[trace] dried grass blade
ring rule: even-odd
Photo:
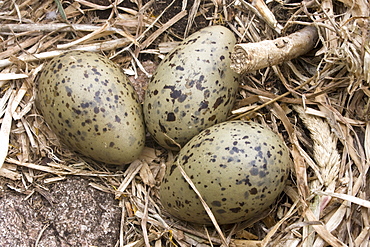
[[[185,16],[187,15],[187,11],[185,10],[183,11],[182,11],[177,14],[167,22],[164,24],[146,39],[145,41],[141,43],[140,48],[141,49],[143,49],[147,47],[160,35],[171,26],[181,19]]]
[[[8,102],[10,97],[12,96],[13,92],[13,90],[9,89],[6,90],[4,87],[3,92],[3,94],[1,98],[0,99],[0,117],[2,117],[6,110],[7,106],[7,102]],[[2,85],[1,83],[0,85]]]
[[[352,132],[355,134],[355,140],[354,137],[350,132],[351,132],[351,126],[346,125],[341,125],[341,133],[343,133],[342,143],[344,144],[346,150],[360,172],[364,175],[364,171],[368,169],[369,167],[365,165],[365,159],[361,154],[362,148],[363,147],[356,144],[356,136],[357,138],[355,131]],[[362,186],[362,182],[360,181],[359,180],[357,186],[355,184],[355,187],[359,186]],[[357,192],[359,188],[353,190]]]
[[[25,74],[8,73],[0,73],[0,81],[5,81],[10,80],[21,79],[26,78],[29,76]]]
[[[300,200],[296,200],[284,217],[278,222],[274,225],[274,227],[270,230],[266,236],[262,241],[260,244],[261,247],[268,246],[269,243],[273,235],[277,232],[279,227],[289,219],[294,213],[297,209],[296,208],[298,204],[299,202],[300,204]]]
[[[101,27],[95,25],[85,24],[77,24],[55,23],[50,23],[46,24],[38,23],[35,23],[31,24],[2,24],[0,27],[0,31],[5,32],[9,31],[16,32],[22,32],[26,31],[33,32],[31,31],[38,32],[48,32],[46,33],[58,31],[60,32],[63,31],[71,32],[69,31],[78,31],[93,32],[97,30],[101,29]],[[112,27],[108,27],[104,30],[114,32],[118,33],[124,30],[118,28]]]
[[[51,52],[46,52],[38,54],[21,56],[16,59],[26,62],[29,62],[36,61],[40,59],[45,59],[54,57],[59,55],[63,53],[63,51],[49,51]],[[5,60],[0,60],[0,68],[8,66],[14,63],[13,62],[13,61],[9,59],[3,59]]]
[[[97,52],[109,50],[119,48],[128,44],[128,40],[126,38],[122,38],[124,39],[121,39],[106,41],[93,44],[76,46],[71,48],[71,50],[82,50],[86,51]],[[40,60],[53,58],[60,55],[68,50],[54,50],[56,51],[43,52],[38,54],[26,55],[16,58],[16,60],[20,60],[26,62],[31,62]],[[5,60],[0,60],[0,68],[5,67],[11,65],[14,61],[10,59],[3,59]]]
[[[319,195],[324,195],[338,198],[343,200],[348,201],[367,208],[370,208],[370,201],[366,200],[353,196],[345,194],[338,193],[332,192],[316,191],[315,193]]]
[[[290,140],[293,140],[294,130],[294,129],[286,113],[280,105],[276,102],[275,101],[272,105],[272,111],[274,114],[276,116],[281,120],[290,138]]]
[[[321,225],[311,225],[320,236],[322,238],[328,243],[334,247],[347,247],[347,245],[346,245],[332,234],[325,226]],[[318,220],[312,211],[308,208],[305,211],[305,217],[306,217],[308,221],[318,221]]]
[[[104,6],[100,5],[84,0],[75,0],[76,2],[81,3],[81,4],[89,7],[95,10],[105,10],[113,7],[113,4],[107,5],[109,6]]]
[[[119,239],[120,247],[122,247],[125,241],[124,237],[124,233],[125,233],[127,228],[126,225],[126,219],[127,221],[126,214],[125,200],[123,197],[123,199],[119,201],[119,206],[121,209],[121,215],[120,228]]]
[[[43,234],[48,227],[49,227],[51,223],[47,223],[47,225],[46,223],[44,227],[43,225],[43,227],[40,231],[35,242],[35,246],[37,247],[39,246],[39,242],[41,239],[43,235]]]
[[[18,5],[15,1],[12,1],[14,7],[16,12],[19,19],[19,22],[22,22],[22,14]]]
[[[65,175],[94,176],[105,176],[107,175],[103,173],[91,172],[80,169],[74,169],[73,167],[60,164],[47,163],[51,166],[39,165],[32,163],[28,163],[19,161],[13,158],[6,158],[5,161],[11,164],[15,164],[16,165],[25,167],[36,170],[42,171],[53,174],[61,176]],[[53,168],[52,166],[56,167],[58,168]]]
[[[357,120],[346,117],[344,117],[344,116],[340,118],[336,115],[334,115],[336,121],[337,121],[341,123],[347,123],[351,125],[360,126],[365,125],[366,123],[365,121]],[[306,108],[305,109],[305,113],[309,115],[312,115],[325,118],[326,116],[324,112],[308,107]]]
[[[13,119],[16,120],[22,119],[25,116],[32,110],[33,105],[35,97],[34,93],[29,99],[25,100],[25,101],[20,111],[15,111],[13,114]],[[28,82],[23,83],[22,87],[20,90],[24,91],[25,95],[27,93],[28,87],[27,89],[27,84],[30,85],[32,85],[33,81],[34,80],[30,79],[26,81]]]
[[[310,163],[314,163],[300,145],[298,141],[298,139],[295,132],[293,134],[292,144],[293,144],[291,152],[293,159],[294,169],[296,174],[297,180],[297,184],[299,192],[303,199],[304,200],[306,199],[309,194],[307,168],[306,161],[309,165]]]
[[[183,234],[182,232],[188,233],[189,235],[193,235],[200,238],[207,240],[211,240],[213,244],[214,243],[218,245],[221,245],[222,243],[219,238],[211,236],[209,238],[206,233],[205,235],[203,232],[197,230],[193,230],[187,227],[185,227],[179,224],[177,224],[173,222],[167,222],[167,223],[172,226],[170,227],[173,228],[169,231],[173,231],[174,234],[180,235],[181,234],[176,234],[181,232],[183,236]],[[176,228],[177,229],[172,229],[174,228]]]
[[[306,85],[310,83],[313,79],[314,78],[310,78],[310,80],[308,80],[300,85],[292,89],[289,89],[289,91],[284,93],[269,101],[260,105],[252,110],[234,117],[229,120],[236,120],[247,116],[252,113],[257,111],[277,101],[278,101],[287,96],[292,92],[290,91],[296,91],[302,88]]]
[[[347,202],[343,203],[341,205],[331,217],[327,222],[325,225],[329,232],[330,231],[331,232],[337,228],[342,222],[343,218],[345,215],[348,207]],[[320,237],[317,237],[312,247],[322,247],[326,245],[325,241]]]
[[[66,176],[58,176],[56,177],[46,178],[43,180],[44,184],[56,183],[56,182],[65,180],[66,178]]]
[[[366,127],[365,133],[364,148],[366,157],[366,161],[369,165],[370,163],[370,122],[367,122]]]
[[[150,187],[154,187],[155,183],[155,179],[151,170],[149,166],[146,162],[142,162],[143,164],[140,170],[139,174],[142,179],[143,183],[149,186]]]
[[[338,209],[331,217],[325,225],[329,232],[330,231],[331,232],[335,230],[342,222],[344,216],[345,216],[347,209],[347,202],[345,203],[343,203]],[[326,244],[324,240],[319,236],[315,241],[312,246],[313,247],[321,247],[326,246]]]
[[[184,37],[187,37],[193,23],[195,18],[201,1],[199,0],[195,0],[189,14],[188,19],[187,25],[184,33]]]
[[[6,161],[10,163],[26,167],[33,169],[50,173],[58,175],[64,173],[60,170],[58,170],[47,166],[39,165],[31,163],[24,163],[11,158],[7,158]]]
[[[23,98],[27,91],[27,87],[25,82],[23,82],[21,87],[18,89],[17,93],[14,98],[14,100],[9,103],[11,103],[11,107],[12,115],[16,115],[14,114],[19,104]]]
[[[63,20],[67,21],[66,13],[65,13],[64,9],[60,0],[54,0],[57,6],[57,8],[60,14],[63,19]]]
[[[121,193],[123,193],[131,182],[132,180],[141,169],[142,165],[142,163],[140,160],[136,160],[132,162],[129,167],[126,171],[125,174],[125,178],[122,182],[117,190],[117,192],[122,192],[120,193],[116,193],[116,198],[120,198],[121,197]]]
[[[0,176],[13,180],[20,180],[22,176],[21,174],[17,173],[3,167],[1,168],[0,169]]]
[[[95,39],[96,38],[101,37],[113,32],[109,31],[106,34],[106,30],[109,26],[109,24],[108,22],[106,23],[98,29],[81,38],[66,44],[60,45],[57,46],[58,49],[66,49],[73,46],[89,40]]]
[[[219,225],[218,224],[216,219],[211,210],[205,201],[200,193],[197,189],[195,185],[186,173],[179,163],[179,161],[177,161],[177,166],[179,169],[182,175],[187,182],[198,196],[204,208],[211,220],[214,225],[215,228],[219,235],[224,246],[228,246],[226,239]]]
[[[173,0],[161,13],[161,14],[156,17],[154,21],[152,21],[152,22],[147,29],[143,31],[137,39],[137,40],[141,40],[145,37],[146,33],[154,27],[165,12],[174,4],[176,0]]]
[[[370,226],[366,226],[361,232],[355,240],[354,242],[354,246],[361,246],[366,247],[370,246],[370,239],[369,241],[370,235]]]
[[[352,1],[350,0],[338,0],[351,8],[352,16],[369,16],[369,9],[367,1],[363,0]]]
[[[0,59],[6,58],[11,56],[11,55],[15,54],[20,51],[37,43],[41,38],[41,36],[37,36],[32,38],[27,39],[21,43],[17,43],[17,45],[12,47],[10,47],[5,51],[0,53]]]
[[[267,98],[274,99],[276,96],[277,98],[276,94],[271,93],[267,91],[254,88],[248,85],[241,85],[240,88],[244,89],[256,95],[250,96],[248,97],[255,97],[262,96]],[[298,104],[314,104],[313,102],[307,99],[295,98],[290,98],[284,97],[280,99],[279,100],[279,101],[287,103]],[[245,98],[240,101],[244,104],[242,105],[248,105],[251,103],[244,103]]]
[[[365,46],[364,63],[365,81],[366,79],[367,84],[370,84],[370,43]]]
[[[14,101],[14,96],[15,95],[11,94],[8,103],[8,105],[5,110],[5,114],[2,120],[0,131],[0,169],[2,168],[8,153],[9,144],[9,140],[12,122],[12,117],[13,113],[12,109],[12,105]],[[13,89],[8,89],[11,90]]]
[[[261,0],[253,0],[252,3],[252,4],[259,12],[268,25],[272,28],[278,33],[280,34],[282,29],[282,27],[277,21],[274,15],[270,10],[266,4],[265,1]]]
[[[141,227],[142,229],[145,246],[150,247],[150,245],[148,233],[147,227],[148,213],[149,198],[150,188],[149,189],[145,194],[145,202],[143,216],[141,222]]]

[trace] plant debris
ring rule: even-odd
[[[31,1],[5,0],[0,2],[0,88],[0,195],[15,192],[28,195],[22,200],[32,200],[34,192],[76,176],[93,179],[88,186],[114,196],[121,213],[116,246],[316,246],[370,246],[370,230],[370,162],[370,89],[369,3],[364,0],[358,1],[342,0],[264,1],[194,0],[133,1],[79,0],[62,2],[58,0]],[[159,199],[158,190],[167,164],[173,164],[175,153],[161,148],[148,136],[145,150],[140,158],[127,166],[113,166],[99,163],[72,152],[62,145],[44,121],[34,105],[36,79],[44,63],[67,50],[87,50],[101,53],[121,66],[141,96],[156,66],[168,51],[188,35],[208,25],[224,25],[233,31],[239,43],[256,43],[288,36],[308,25],[317,31],[318,39],[312,50],[278,64],[243,74],[237,101],[230,119],[246,119],[266,124],[283,138],[289,146],[294,165],[288,185],[272,209],[245,222],[215,228],[195,225],[177,220],[164,211]],[[43,242],[43,236],[49,227],[47,221],[30,245],[36,246]],[[5,214],[9,207],[1,208],[0,214]],[[31,222],[24,227],[33,228]],[[82,188],[74,193],[83,193]]]

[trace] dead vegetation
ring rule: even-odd
[[[115,194],[122,211],[120,235],[116,246],[217,246],[225,242],[230,246],[370,246],[370,183],[369,166],[370,162],[369,85],[370,79],[369,4],[366,0],[272,1],[265,6],[262,1],[179,1],[135,1],[81,0],[60,2],[51,0],[38,1],[0,0],[0,168],[0,174],[10,188],[19,191],[34,188],[35,184],[41,185],[58,182],[68,176],[84,176],[100,178],[90,186],[102,191]],[[172,218],[162,210],[158,196],[158,189],[167,163],[171,163],[175,154],[157,147],[150,140],[141,158],[126,168],[108,166],[84,159],[64,148],[50,130],[34,106],[36,78],[45,61],[67,50],[80,49],[103,53],[121,66],[134,82],[138,91],[142,92],[153,70],[153,64],[157,64],[166,52],[184,37],[203,26],[223,24],[235,33],[239,43],[259,42],[286,36],[306,26],[315,27],[318,33],[318,41],[312,51],[298,58],[244,75],[237,103],[231,117],[263,122],[282,135],[289,147],[294,162],[289,183],[273,209],[248,222],[222,227],[219,231],[212,227],[190,225]]]

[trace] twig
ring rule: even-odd
[[[242,73],[254,71],[271,66],[280,64],[304,54],[311,50],[315,45],[318,38],[318,33],[315,27],[308,26],[286,37],[281,37],[274,40],[267,40],[256,43],[248,43],[238,44],[235,46],[231,56],[231,68],[238,73]]]

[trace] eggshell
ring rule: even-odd
[[[150,133],[159,144],[168,149],[177,150],[202,130],[217,123],[225,121],[234,104],[238,86],[238,75],[230,67],[230,55],[236,41],[233,33],[228,29],[222,26],[210,26],[192,34],[177,47],[168,54],[158,67],[151,80],[146,91],[143,108],[145,121],[147,128]]]
[[[145,131],[142,113],[142,108],[138,100],[137,94],[127,78],[119,67],[107,58],[92,52],[72,51],[59,56],[51,60],[43,69],[38,79],[36,104],[50,127],[69,148],[98,161],[114,164],[124,164],[133,161],[140,155],[145,143]]]
[[[231,121],[215,125],[203,131],[188,142],[180,151],[174,163],[167,168],[160,190],[160,198],[163,206],[169,213],[177,218],[187,221],[202,224],[212,224],[199,198],[181,174],[179,166],[183,168],[186,173],[211,209],[219,224],[229,224],[247,220],[265,210],[269,210],[269,206],[276,201],[277,196],[282,192],[289,173],[291,162],[288,149],[280,137],[268,128],[253,122]]]

